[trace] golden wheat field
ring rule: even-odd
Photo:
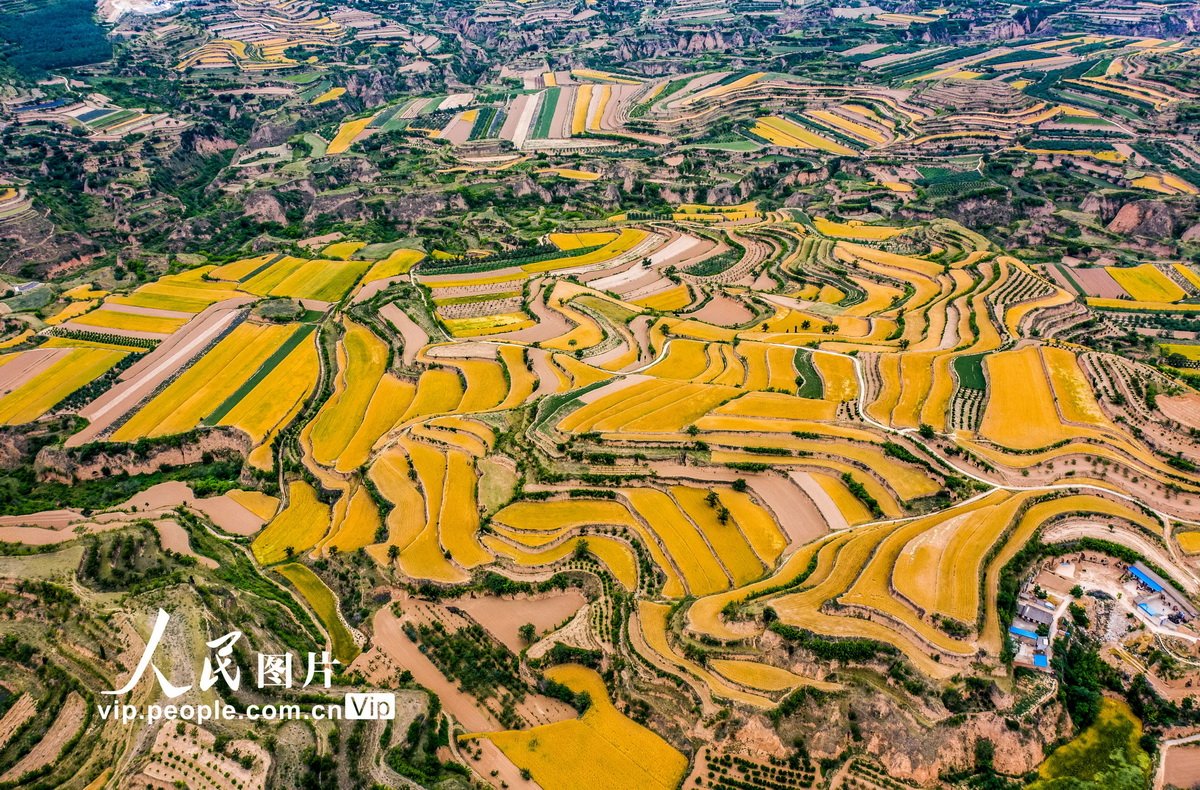
[[[265,594],[298,596],[280,611],[362,673],[392,683],[400,670],[441,697],[449,738],[496,783],[530,780],[542,787],[677,787],[697,766],[697,748],[732,719],[768,730],[811,694],[921,696],[921,716],[943,716],[968,677],[1018,689],[1036,647],[1008,639],[1021,579],[1076,567],[1078,547],[1124,562],[1137,555],[1191,594],[1200,496],[1190,448],[1189,338],[1169,338],[1159,353],[1181,367],[1146,365],[1055,334],[1095,306],[1050,275],[957,222],[790,208],[754,195],[722,203],[691,194],[644,218],[566,223],[551,220],[529,245],[496,250],[331,232],[268,252],[264,247],[121,287],[77,285],[46,303],[37,322],[13,331],[0,358],[0,423],[89,437],[53,450],[99,480],[113,459],[181,494],[146,517],[207,573],[207,536],[189,531],[186,543],[159,522],[189,510],[240,553],[268,576]],[[540,119],[589,140],[651,91],[616,74],[576,69],[577,78],[537,90],[569,90],[575,103]],[[1160,262],[1082,271],[1131,297],[1111,303],[1189,305],[1199,281],[1188,264]],[[803,116],[870,146],[894,146],[917,120],[875,95],[807,110]],[[773,78],[759,73],[694,77],[674,87],[676,105],[696,114],[769,88]],[[754,134],[798,154],[856,152],[782,114],[758,118]],[[567,163],[521,162],[538,189],[605,183],[612,165],[581,155]],[[876,164],[852,175],[891,200],[915,199],[927,179]],[[56,518],[83,534],[142,512],[123,500],[98,514],[64,504]],[[488,132],[488,113],[467,96],[450,103],[448,137]],[[338,123],[329,154],[365,155],[372,114]],[[1044,107],[1009,117],[1048,123],[1069,114]],[[59,538],[5,522],[6,538]],[[909,193],[879,187],[902,177],[918,185]],[[235,481],[205,477],[214,468],[239,470]]]
[[[485,736],[467,735],[462,738],[486,737],[496,744],[520,767],[529,771],[540,785],[547,788],[672,788],[682,777],[687,765],[686,758],[656,734],[625,717],[611,704],[605,684],[596,672],[578,665],[564,665],[548,670],[547,676],[576,692],[588,692],[592,701],[588,710],[578,719],[541,726],[527,731],[490,733]],[[578,755],[584,759],[562,760],[565,754]]]

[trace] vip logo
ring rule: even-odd
[[[396,709],[395,695],[391,693],[346,693],[345,702],[344,720],[394,720]]]

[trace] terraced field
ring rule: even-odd
[[[641,626],[650,654],[714,697],[761,707],[789,688],[826,683],[744,652],[714,655],[713,670],[681,657],[687,640],[741,640],[763,628],[745,614],[771,610],[780,625],[831,639],[866,638],[894,649],[931,678],[944,679],[999,649],[1002,641],[990,580],[1036,529],[1065,518],[1162,533],[1159,519],[1134,506],[1118,475],[1069,471],[1082,447],[1108,465],[1195,490],[1103,408],[1077,352],[1025,336],[1043,312],[1063,303],[1063,290],[953,222],[907,228],[756,212],[754,205],[712,207],[683,204],[672,216],[675,231],[644,223],[548,237],[552,247],[537,259],[424,266],[419,251],[397,250],[378,263],[355,261],[363,246],[345,241],[325,250],[338,293],[351,292],[356,277],[385,278],[413,267],[434,298],[421,334],[361,310],[310,324],[240,323],[111,432],[117,442],[184,432],[200,425],[234,425],[261,446],[302,412],[296,457],[312,478],[291,480],[283,508],[253,541],[255,558],[310,586],[295,562],[357,551],[419,583],[462,584],[484,569],[520,576],[580,564],[659,608],[643,608]],[[664,262],[677,260],[692,229],[750,222],[758,233],[787,234],[821,287],[757,292],[755,261],[733,281],[692,274],[687,293],[733,301],[756,292],[768,311],[738,327],[646,304]],[[201,290],[265,295],[291,291],[310,261],[267,254],[169,282],[178,308],[206,309]],[[511,452],[523,458],[524,495],[514,488],[483,518],[496,463],[512,464]],[[517,734],[492,737],[518,765],[548,771]],[[324,591],[304,593],[333,632]],[[328,383],[319,407],[305,407],[319,377]],[[450,339],[430,340],[431,320],[447,326]],[[682,616],[665,618],[669,603],[691,600]],[[518,414],[526,427],[516,447],[509,427]],[[547,281],[546,272],[573,273],[575,282]],[[963,463],[963,451],[988,460],[988,467]],[[1190,518],[1189,504],[1175,501],[1173,517]],[[492,303],[521,316],[506,324]]]
[[[1195,3],[870,4],[697,0],[480,3],[278,0],[0,0],[0,785],[50,787],[373,787],[716,790],[986,788],[1073,781],[1082,788],[1191,786],[1200,772],[1191,735],[1200,729],[1200,66]],[[112,722],[108,713],[168,700],[174,703],[296,704],[304,721]],[[317,721],[319,707],[352,692],[387,692],[394,719]],[[223,633],[242,687],[169,689],[202,677]],[[293,657],[291,685],[253,689],[254,654]],[[337,663],[326,689],[300,680],[326,650]],[[157,610],[170,613],[170,628],[139,664]],[[116,701],[107,692],[152,661],[136,692]]]

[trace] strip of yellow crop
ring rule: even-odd
[[[636,522],[624,505],[618,502],[601,500],[575,499],[577,500],[523,501],[512,504],[497,513],[494,520],[521,530],[547,530],[606,525],[631,526]]]
[[[13,425],[31,422],[46,413],[73,392],[100,376],[124,357],[125,352],[99,348],[77,348],[67,353],[51,365],[0,398],[0,424]],[[8,355],[15,359],[18,354]]]
[[[405,423],[431,415],[453,412],[463,399],[463,390],[460,378],[454,371],[442,368],[433,368],[425,371],[418,381],[416,396],[399,421]]]
[[[120,312],[113,310],[98,309],[72,320],[72,324],[105,329],[113,329],[135,332],[167,335],[173,333],[184,325],[188,320],[181,318],[171,318],[135,313]]]
[[[824,235],[843,238],[872,241],[881,241],[891,238],[904,232],[903,228],[874,225],[867,225],[858,221],[852,221],[848,223],[840,223],[831,221],[825,218],[817,217],[812,220],[814,228]]]
[[[1105,267],[1108,274],[1138,302],[1175,302],[1184,298],[1187,293],[1152,264],[1143,264],[1138,266],[1126,268],[1118,267]]]
[[[556,259],[523,265],[521,268],[527,272],[535,273],[551,271],[556,269],[587,266],[612,260],[628,252],[649,238],[649,232],[638,228],[622,228],[615,239],[599,249],[581,256]]]
[[[659,736],[627,718],[612,705],[604,682],[595,671],[576,665],[560,665],[547,670],[546,677],[579,692],[587,692],[592,703],[581,717],[520,731],[514,730],[483,735],[468,735],[461,738],[486,737],[493,741],[514,764],[530,773],[535,781],[544,789],[607,790],[614,788],[644,788],[648,790],[673,790],[682,780],[688,766],[687,759]],[[587,755],[587,759],[563,759],[564,755]]]
[[[448,450],[445,485],[438,525],[441,544],[459,566],[467,569],[486,564],[493,559],[493,555],[480,544],[478,536],[479,516],[476,500],[476,475],[473,460],[466,453],[456,450]]]
[[[535,322],[523,313],[505,313],[479,317],[465,318],[441,318],[440,320],[454,337],[470,337],[517,331],[535,325]]]
[[[618,236],[617,232],[603,231],[601,232],[592,232],[570,233],[559,232],[549,234],[549,241],[563,251],[596,246],[603,246],[615,240]]]
[[[583,79],[590,79],[628,85],[638,85],[643,84],[641,80],[634,78],[603,71],[584,68],[578,68],[572,70],[571,74],[575,77]]]
[[[611,98],[612,88],[608,85],[601,86],[596,112],[592,114],[588,122],[588,131],[602,131],[602,121],[608,104]]]
[[[621,503],[601,500],[572,500],[568,501],[518,502],[502,510],[494,516],[494,520],[518,529],[537,530],[553,530],[579,527],[587,525],[595,526],[610,525],[622,526],[639,537],[656,565],[663,570],[666,578],[662,593],[668,597],[682,597],[685,592],[682,581],[657,541],[641,522]]]
[[[194,428],[246,382],[296,329],[294,325],[262,325],[246,322],[239,326],[112,434],[115,441],[134,441],[141,438],[182,433]]]
[[[414,398],[416,388],[412,383],[400,380],[390,374],[385,374],[379,381],[373,392],[368,395],[369,400],[366,409],[359,422],[346,424],[343,428],[339,425],[339,437],[344,436],[346,429],[355,429],[347,442],[337,455],[336,466],[338,471],[349,472],[365,464],[375,443],[397,423]],[[330,419],[335,421],[342,420],[350,405],[344,395],[339,401],[336,418],[331,412]]]
[[[686,614],[689,630],[721,639],[732,640],[744,638],[745,634],[726,625],[722,613],[728,605],[739,603],[752,595],[791,584],[801,575],[808,572],[812,560],[824,546],[846,540],[850,533],[844,532],[801,547],[777,570],[770,576],[746,586],[698,599],[688,609]],[[815,583],[824,575],[814,572],[806,578]]]
[[[823,473],[810,473],[811,476],[832,500],[848,525],[855,526],[874,520],[873,516],[861,499],[853,495],[840,479]]]
[[[736,80],[723,84],[713,85],[702,90],[682,102],[682,106],[689,106],[700,102],[706,99],[715,98],[731,93],[739,91],[753,84],[767,75],[763,72],[755,72],[746,75]]]
[[[505,399],[508,389],[503,367],[495,361],[487,360],[447,360],[447,364],[460,368],[467,385],[464,393],[455,410],[462,413],[473,413],[493,410]]]
[[[968,513],[948,512],[944,519],[932,519],[928,528],[909,541],[898,556],[891,574],[891,581],[896,590],[926,614],[938,613],[965,623],[973,623],[978,616],[980,603],[979,588],[984,559],[994,543],[1010,524],[1020,507],[1032,495],[1026,494],[1011,496],[1004,492],[996,492],[987,497],[985,506]]]
[[[336,302],[345,295],[372,264],[367,261],[347,261],[311,260],[306,262],[269,291],[272,296],[313,299],[328,302]]]
[[[373,264],[361,280],[364,284],[379,280],[398,276],[409,272],[413,266],[425,257],[424,251],[419,250],[403,248],[394,251],[386,258]]]
[[[1042,353],[1062,418],[1070,422],[1115,430],[1117,429],[1108,419],[1100,407],[1091,386],[1084,376],[1078,365],[1074,353],[1064,348],[1044,347]]]
[[[681,430],[736,394],[736,390],[721,386],[642,382],[634,387],[642,397],[631,398],[632,391],[617,391],[579,409],[560,424],[560,430],[587,431],[658,431],[667,432]]]
[[[645,308],[667,312],[679,311],[692,302],[692,296],[687,286],[682,284],[672,288],[634,300],[631,303]]]
[[[1105,309],[1118,310],[1127,310],[1157,312],[1183,312],[1187,313],[1200,311],[1200,304],[1189,303],[1145,302],[1120,299],[1087,297],[1086,301],[1089,306]]]
[[[851,135],[875,144],[883,144],[887,139],[878,131],[864,124],[854,122],[828,110],[811,110],[807,114],[827,124],[835,127]]]
[[[248,293],[260,296],[266,296],[277,286],[303,267],[308,262],[304,259],[290,256],[283,256],[267,268],[242,282],[239,288]]]
[[[239,401],[221,420],[219,424],[234,426],[246,431],[256,444],[262,444],[301,403],[306,400],[316,385],[319,373],[319,362],[314,341],[310,338],[303,341],[278,364],[276,368]]]
[[[350,553],[370,545],[374,542],[381,523],[378,509],[368,490],[363,486],[357,486],[352,494],[343,496],[336,505],[333,511],[332,526],[329,534],[319,544],[322,552],[335,550],[341,552]]]
[[[525,403],[533,393],[538,383],[537,375],[526,365],[526,350],[515,346],[502,346],[498,352],[508,371],[509,387],[507,396],[496,408],[500,410],[513,409]]]
[[[371,466],[369,476],[384,498],[394,505],[386,517],[387,537],[385,542],[367,547],[367,551],[379,564],[389,564],[393,561],[388,555],[389,547],[394,545],[402,552],[412,543],[425,527],[425,508],[421,494],[408,474],[410,467],[401,447],[391,447],[379,455]]]
[[[89,301],[75,301],[70,303],[56,314],[45,319],[46,324],[52,326],[57,325],[88,312],[98,304],[97,300]]]
[[[19,345],[24,342],[34,334],[31,329],[26,328],[14,336],[0,342],[0,349],[12,348]]]
[[[589,105],[592,97],[592,84],[584,84],[579,87],[575,93],[572,115],[572,136],[582,135],[586,130]]]
[[[332,466],[357,432],[386,367],[388,358],[388,346],[364,326],[347,321],[345,335],[338,351],[339,371],[334,394],[325,404],[312,423],[311,435],[313,456],[321,465]]]
[[[813,686],[831,689],[837,688],[836,684],[830,684],[813,681],[781,668],[755,661],[722,659],[711,659],[709,665],[724,677],[742,686],[768,692],[776,692],[787,691],[800,686]]]
[[[198,313],[215,303],[241,295],[235,292],[235,284],[230,282],[217,282],[184,278],[194,273],[209,273],[213,271],[212,267],[203,267],[182,274],[164,277],[159,280],[142,286],[129,295],[115,295],[106,300],[113,305],[127,305],[140,308],[161,309],[181,312]]]
[[[768,140],[776,146],[823,150],[840,156],[853,156],[857,153],[850,148],[820,136],[785,118],[774,116],[766,116],[758,119],[751,132],[756,135]]]
[[[415,578],[451,583],[462,582],[469,578],[469,574],[446,559],[439,535],[439,522],[443,504],[442,500],[445,491],[446,461],[444,454],[422,442],[403,440],[402,445],[409,455],[412,466],[417,472],[425,502],[425,524],[399,556],[399,566],[407,574]]]
[[[1179,274],[1193,286],[1200,289],[1200,275],[1192,268],[1188,264],[1177,263],[1172,266]]]
[[[492,552],[525,567],[538,567],[551,564],[572,556],[582,543],[586,550],[597,558],[627,590],[634,591],[637,587],[637,561],[632,549],[626,544],[613,538],[597,535],[590,535],[570,539],[550,548],[525,551],[492,536],[484,536],[483,544]],[[526,545],[538,545],[533,539],[527,539]],[[500,529],[497,534],[504,534]]]
[[[889,625],[871,620],[827,614],[820,609],[825,602],[841,597],[848,587],[856,581],[869,560],[882,551],[881,544],[897,527],[891,523],[855,530],[829,558],[829,571],[820,576],[812,574],[816,580],[801,591],[776,598],[771,604],[784,622],[834,637],[858,636],[880,640],[899,647],[921,670],[935,677],[945,677],[954,671],[952,667],[943,666],[930,658],[927,646],[918,644]],[[956,644],[954,652],[963,649]],[[876,602],[873,597],[866,605]]]
[[[354,639],[340,617],[336,596],[314,573],[305,566],[298,563],[289,563],[278,567],[277,571],[296,587],[315,612],[329,634],[333,657],[345,665],[353,661],[360,651]]]
[[[336,100],[346,93],[346,88],[340,87],[333,87],[311,101],[312,106],[318,105]]]
[[[612,378],[612,373],[592,366],[565,354],[554,354],[552,358],[554,364],[568,375],[574,388],[586,387],[594,383]]]
[[[848,357],[824,353],[813,354],[813,364],[822,380],[824,391],[824,399],[835,402],[844,402],[856,399],[858,394],[858,382],[855,374],[854,361]]]
[[[1176,532],[1175,537],[1181,549],[1188,554],[1193,554],[1200,553],[1200,531],[1189,531],[1185,532]]]
[[[721,504],[725,506],[758,557],[769,568],[773,568],[787,545],[788,541],[771,513],[759,506],[748,494],[731,489],[721,489],[718,493]]]
[[[347,260],[353,257],[353,255],[366,246],[366,242],[352,241],[340,241],[329,245],[321,251],[321,255],[328,258],[340,260]]]
[[[571,180],[586,181],[594,181],[599,179],[600,175],[594,172],[568,168],[549,168],[536,171],[540,174],[551,174]]]
[[[716,556],[728,572],[735,586],[744,585],[762,576],[766,569],[752,549],[730,514],[726,514],[722,520],[720,508],[724,506],[718,496],[713,496],[710,503],[707,498],[709,491],[685,486],[673,486],[670,492],[686,514],[695,524],[711,545]]]
[[[374,118],[371,116],[341,123],[337,133],[327,147],[325,154],[329,156],[341,154],[348,150],[357,138],[369,125]]]
[[[704,682],[715,695],[760,709],[772,707],[774,703],[769,699],[757,694],[742,691],[727,683],[721,678],[673,649],[669,642],[667,634],[667,622],[670,610],[669,606],[643,600],[638,602],[638,618],[646,645],[673,666],[684,670]]]
[[[729,587],[729,581],[719,562],[694,525],[683,516],[678,507],[665,493],[654,489],[635,488],[625,490],[624,495],[645,521],[661,542],[681,572],[690,592],[699,595],[706,595]]]
[[[258,491],[238,489],[233,489],[226,493],[228,497],[265,522],[271,520],[278,510],[280,502],[278,498]]]
[[[271,521],[258,535],[252,543],[252,550],[259,563],[264,565],[278,562],[301,553],[317,544],[329,528],[331,515],[329,506],[319,500],[314,489],[304,481],[294,481],[290,484],[288,506]]]

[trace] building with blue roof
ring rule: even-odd
[[[1164,592],[1164,588],[1160,583],[1150,576],[1147,572],[1139,569],[1136,564],[1129,568],[1131,574],[1140,582],[1148,587],[1155,592]]]

